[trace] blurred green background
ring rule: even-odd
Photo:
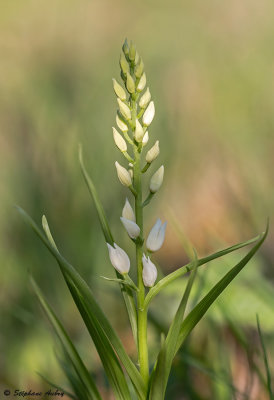
[[[165,244],[156,258],[166,274],[188,261],[172,222],[174,217],[201,256],[254,236],[264,229],[267,216],[273,219],[274,117],[274,5],[270,0],[190,1],[61,0],[44,2],[40,0],[10,1],[0,0],[0,178],[0,233],[1,237],[0,312],[0,388],[40,389],[44,385],[35,371],[41,372],[61,385],[66,385],[54,355],[55,339],[29,286],[29,273],[33,274],[78,346],[80,352],[102,387],[104,380],[98,359],[54,261],[31,231],[24,224],[13,206],[18,203],[39,223],[42,214],[46,214],[53,233],[63,253],[78,269],[94,290],[99,301],[121,336],[129,352],[134,354],[132,338],[120,295],[113,284],[104,282],[98,275],[113,275],[95,210],[80,172],[77,154],[78,142],[82,142],[87,167],[95,182],[117,241],[122,247],[131,246],[119,220],[127,191],[118,182],[114,165],[115,160],[123,161],[113,142],[111,128],[114,124],[117,104],[113,93],[111,77],[119,78],[119,53],[125,37],[133,39],[144,60],[148,82],[156,107],[156,117],[150,129],[151,145],[160,138],[161,155],[152,169],[164,163],[166,170],[164,185],[151,206],[146,209],[146,233],[158,217],[169,220]],[[269,352],[273,357],[274,312],[273,229],[259,253],[210,311],[178,358],[170,383],[168,399],[232,399],[231,394],[224,383],[197,367],[198,360],[214,370],[222,367],[224,357],[236,385],[241,391],[250,377],[245,353],[233,331],[230,319],[241,329],[252,352],[258,348],[254,315],[259,313]],[[185,280],[171,287],[153,303],[150,337],[152,354],[159,343],[158,329],[165,329],[175,309]],[[240,252],[201,269],[196,294],[201,295],[242,256]],[[253,378],[249,399],[264,399],[264,392],[257,378]],[[106,389],[104,398],[112,399]]]

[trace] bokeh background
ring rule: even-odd
[[[40,389],[48,387],[37,374],[37,370],[64,387],[67,383],[55,358],[56,340],[30,288],[29,273],[33,274],[63,322],[104,392],[104,399],[111,399],[102,374],[100,363],[54,261],[17,213],[13,205],[19,204],[38,222],[45,213],[58,245],[95,291],[97,298],[119,333],[128,351],[134,355],[132,338],[120,295],[115,285],[103,281],[99,276],[113,274],[95,210],[80,172],[77,154],[78,142],[82,142],[87,167],[95,182],[115,235],[122,247],[131,246],[119,220],[127,191],[118,181],[113,163],[121,158],[113,143],[112,134],[117,104],[113,93],[111,77],[119,78],[119,53],[125,37],[133,39],[144,60],[149,85],[156,107],[156,117],[150,129],[151,144],[160,138],[161,154],[153,169],[163,162],[166,169],[165,181],[152,206],[147,207],[145,230],[149,230],[158,216],[169,221],[165,245],[157,255],[157,261],[166,274],[188,261],[181,243],[178,226],[202,256],[221,248],[252,237],[263,231],[268,216],[273,219],[274,186],[273,182],[274,154],[274,4],[270,0],[192,1],[59,0],[55,1],[29,0],[0,1],[0,178],[0,236],[0,311],[0,388]],[[273,228],[261,250],[208,313],[177,357],[167,395],[169,399],[243,399],[239,393],[246,392],[249,399],[266,399],[265,390],[252,366],[254,361],[265,376],[256,329],[256,313],[259,314],[270,358],[274,353]],[[152,354],[156,355],[160,330],[166,330],[186,282],[182,279],[169,288],[153,303],[149,338]],[[195,295],[200,296],[244,254],[243,250],[201,269]],[[239,391],[232,390],[227,381],[234,384]]]

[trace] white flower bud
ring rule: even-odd
[[[162,165],[154,174],[151,178],[150,183],[150,189],[151,193],[155,193],[158,191],[162,184],[164,175],[164,166]]]
[[[151,96],[149,88],[147,88],[145,92],[140,99],[139,104],[140,107],[144,109],[146,108],[151,99]]]
[[[127,150],[127,145],[124,139],[118,131],[113,127],[113,137],[116,145],[121,152],[126,152]]]
[[[142,140],[142,145],[144,146],[148,143],[149,137],[148,131],[146,131]]]
[[[128,187],[132,185],[132,180],[130,175],[129,172],[116,161],[115,164],[117,170],[117,174],[120,181],[123,185]]]
[[[139,121],[138,120],[137,118],[136,120],[134,136],[135,140],[139,143],[143,141],[142,140],[144,136],[144,132],[142,127]]]
[[[162,247],[164,241],[165,235],[166,226],[166,222],[162,225],[161,221],[162,220],[158,219],[157,220],[150,232],[147,239],[146,244],[147,249],[151,251],[152,252],[154,252],[158,250]]]
[[[146,75],[147,74],[143,73],[137,86],[137,92],[141,92],[145,87],[146,83]]]
[[[128,273],[130,268],[130,261],[128,256],[124,250],[119,247],[115,242],[113,248],[108,242],[107,245],[109,251],[109,255],[111,263],[113,266],[119,273],[124,274]]]
[[[145,256],[145,254],[143,254],[142,260],[143,268],[142,272],[143,282],[146,287],[152,287],[154,284],[157,278],[157,269],[155,265],[151,262],[150,258]]]
[[[135,215],[135,214],[127,198],[126,197],[126,201],[122,211],[122,217],[126,219],[131,221],[136,222]]]
[[[134,64],[137,65],[140,58],[140,57],[137,51],[136,52],[135,59],[134,60]]]
[[[136,78],[140,78],[142,75],[144,68],[144,64],[142,59],[141,58],[139,63],[135,68],[135,74]]]
[[[147,152],[146,157],[146,162],[150,164],[151,163],[157,158],[160,152],[159,145],[159,141],[157,140],[153,147]]]
[[[117,102],[118,102],[119,109],[122,115],[126,120],[130,120],[131,118],[131,112],[129,107],[122,101],[121,100],[120,98],[117,98]]]
[[[132,62],[133,61],[135,60],[136,52],[136,48],[132,41],[130,42],[129,51],[129,58]]]
[[[128,131],[128,127],[121,119],[117,113],[116,115],[116,123],[119,129],[124,133]]]
[[[136,239],[140,234],[140,229],[138,225],[134,222],[130,220],[123,217],[120,217],[121,221],[123,224],[128,234],[132,239]]]
[[[124,54],[122,53],[121,52],[120,61],[120,65],[121,69],[124,74],[125,76],[128,71],[129,73],[129,65],[126,59]]]
[[[129,169],[129,173],[132,180],[133,178],[133,174],[134,176],[133,171],[132,169],[131,169]]]
[[[126,100],[126,93],[122,86],[113,78],[112,80],[113,82],[113,86],[116,96],[122,100]]]
[[[126,86],[129,93],[134,93],[135,91],[135,83],[132,77],[128,71],[127,75]]]
[[[155,102],[151,101],[148,106],[146,110],[143,115],[143,123],[145,126],[149,126],[151,123],[154,117],[155,113],[155,108],[154,103]]]

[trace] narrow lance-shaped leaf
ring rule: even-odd
[[[271,373],[269,365],[268,357],[265,345],[264,339],[262,334],[261,329],[259,318],[259,317],[260,316],[256,315],[257,324],[257,328],[259,336],[260,342],[262,348],[263,354],[264,363],[266,372],[267,382],[267,388],[270,400],[273,400],[274,398],[272,390]]]
[[[38,372],[36,373],[48,384],[52,387],[57,389],[64,393],[67,396],[74,400],[77,400],[76,396],[60,386],[56,384],[50,380],[42,374]]]
[[[40,289],[37,284],[33,278],[31,278],[31,283],[35,293],[41,305],[54,329],[63,347],[67,354],[69,359],[73,366],[75,371],[79,378],[85,390],[87,400],[92,399],[101,400],[101,397],[91,375],[86,368],[75,347],[71,341],[69,337],[61,323],[45,299]]]
[[[47,239],[35,223],[25,211],[18,207],[18,210],[24,219],[32,228],[45,245],[56,259],[59,265],[70,291],[79,310],[94,342],[103,364],[109,379],[114,381],[111,383],[119,386],[117,387],[125,386],[125,380],[117,358],[112,348],[114,348],[125,368],[141,400],[145,398],[144,384],[139,372],[127,354],[120,340],[94,298],[91,290],[86,283],[76,271],[57,250],[54,243],[49,243],[52,238],[50,234]]]
[[[260,240],[237,265],[230,270],[209,292],[195,307],[188,315],[183,322],[181,326],[179,336],[177,340],[175,355],[181,346],[185,339],[201,319],[209,308],[219,296],[244,267],[257,251],[265,240],[268,232],[268,224],[267,229]],[[166,363],[163,367],[158,361],[152,380],[150,395],[150,400],[159,399],[164,399],[165,392],[170,369],[167,357],[164,357],[162,363]]]
[[[101,203],[95,186],[86,169],[83,160],[82,147],[83,146],[79,145],[79,160],[82,172],[86,183],[92,198],[94,202],[101,226],[106,242],[113,246],[114,242],[113,238],[103,207]],[[132,292],[131,288],[127,287],[124,285],[120,285],[121,291],[123,295],[129,318],[135,342],[137,344],[137,316],[136,309],[133,292]],[[118,279],[124,279],[122,275],[117,271],[115,271]]]

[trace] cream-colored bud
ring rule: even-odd
[[[152,252],[158,251],[162,246],[164,241],[166,228],[166,221],[163,225],[160,219],[158,219],[153,227],[150,232],[147,239],[146,244],[147,249]]]
[[[149,137],[148,131],[146,131],[142,140],[142,145],[144,146],[148,143]]]
[[[128,92],[132,94],[133,93],[135,92],[135,83],[132,77],[128,71],[127,76],[126,85]]]
[[[135,140],[139,143],[142,142],[143,137],[144,135],[144,131],[139,121],[138,120],[137,118],[136,120],[134,136]]]
[[[146,75],[147,74],[143,73],[137,86],[137,92],[141,92],[145,87],[146,83]]]
[[[127,55],[129,54],[129,48],[128,43],[126,38],[122,47],[124,54]]]
[[[150,189],[151,193],[155,193],[158,191],[162,184],[164,175],[164,167],[163,165],[155,172],[150,181]]]
[[[119,109],[122,115],[126,120],[130,120],[131,118],[131,112],[129,107],[122,101],[118,98],[117,97],[117,101],[118,103]]]
[[[136,48],[132,41],[130,42],[129,51],[129,58],[132,62],[133,61],[135,60],[136,52]]]
[[[126,152],[127,150],[127,145],[124,139],[118,131],[113,126],[113,135],[114,141],[116,145],[121,152]]]
[[[155,113],[155,108],[154,103],[155,102],[151,101],[148,106],[146,110],[143,115],[143,123],[145,126],[149,126],[151,123],[154,117]]]
[[[135,214],[127,198],[126,197],[126,201],[122,211],[122,217],[128,220],[130,220],[134,222],[136,222]]]
[[[113,78],[112,81],[113,81],[113,85],[114,91],[116,95],[116,96],[122,100],[126,100],[126,93],[122,86]]]
[[[135,68],[135,74],[136,78],[140,78],[142,76],[144,69],[144,64],[142,59],[141,58],[139,63]]]
[[[133,171],[132,169],[131,169],[129,169],[129,173],[132,180],[133,180],[133,174],[134,176]]]
[[[135,59],[134,60],[134,64],[137,65],[139,61],[140,57],[137,51],[136,52]]]
[[[146,287],[152,287],[154,284],[157,278],[157,269],[155,265],[151,262],[150,258],[145,256],[145,254],[143,254],[142,261],[143,267],[142,274],[143,282]]]
[[[151,94],[149,88],[147,88],[145,92],[140,99],[139,104],[140,107],[144,109],[146,108],[149,103],[151,99]]]
[[[158,156],[160,152],[159,145],[159,141],[157,140],[153,147],[147,152],[146,157],[146,162],[148,163],[152,163]]]
[[[136,239],[140,234],[140,229],[138,225],[134,222],[123,217],[120,217],[121,221],[123,224],[128,234],[132,239]]]
[[[128,131],[128,127],[122,120],[119,116],[120,115],[116,114],[116,123],[119,129],[124,133]]]
[[[120,58],[120,66],[123,73],[125,75],[126,75],[128,71],[129,73],[129,65],[124,54],[125,53],[121,53]]]
[[[128,256],[124,250],[119,247],[116,243],[114,243],[114,247],[107,243],[107,246],[109,251],[109,255],[111,263],[113,266],[119,273],[124,274],[128,273],[130,268],[130,261]]]
[[[132,180],[129,172],[116,161],[115,164],[117,172],[118,177],[120,181],[123,185],[128,187],[132,185]]]

